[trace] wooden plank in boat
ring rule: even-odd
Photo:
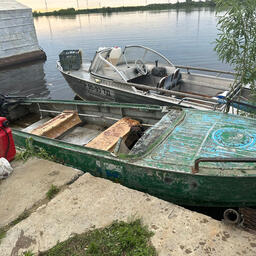
[[[25,128],[21,130],[24,132],[31,133],[31,131],[32,131],[45,123],[51,119],[51,118],[47,116],[47,117],[44,118],[37,121],[38,122],[33,123]]]
[[[139,121],[124,117],[118,121],[99,135],[87,144],[86,147],[87,147],[104,150],[107,151],[113,151],[114,148],[120,137],[123,138],[128,135],[132,127],[141,125]]]
[[[76,111],[68,110],[62,112],[62,113],[43,124],[31,131],[32,134],[40,136],[44,136],[50,138],[56,138],[58,137],[68,130],[80,123],[81,123],[81,121]]]

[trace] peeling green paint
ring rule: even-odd
[[[40,137],[13,129],[13,134],[16,145],[23,147],[28,136],[33,139],[33,145],[44,149],[49,153],[55,156],[58,161],[92,174],[101,177],[116,181],[128,187],[143,191],[167,200],[180,204],[206,206],[224,206],[233,207],[256,206],[256,168],[254,163],[202,163],[198,173],[193,174],[191,170],[195,160],[200,157],[256,157],[256,147],[255,141],[256,135],[256,121],[253,119],[215,112],[186,109],[184,110],[172,110],[168,113],[155,125],[146,131],[146,136],[153,135],[156,129],[162,133],[158,136],[155,132],[155,137],[149,141],[149,145],[142,150],[137,149],[138,154],[116,156],[108,152],[71,144],[62,141]],[[151,110],[157,110],[162,111],[161,107],[151,107]],[[148,106],[136,106],[144,111]],[[71,103],[62,101],[62,105]],[[78,103],[83,105],[86,103]]]

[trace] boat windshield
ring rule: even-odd
[[[174,66],[168,59],[159,53],[149,48],[142,46],[126,46],[118,62],[119,65],[126,63],[130,64],[135,63],[138,59],[142,60],[145,64],[151,64],[155,65],[156,60],[157,61],[159,66]]]
[[[155,66],[164,67],[174,67],[174,65],[165,57],[159,53],[149,48],[142,46],[126,46],[122,52],[120,48],[118,53],[117,48],[104,48],[96,52],[96,54],[90,68],[90,73],[116,80],[121,80],[127,81],[135,77],[133,77],[137,73],[133,71],[141,64],[146,65],[148,69],[149,69]],[[141,74],[137,74],[137,76]],[[115,52],[115,54],[112,53]]]

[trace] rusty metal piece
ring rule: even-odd
[[[115,146],[119,139],[120,138],[125,138],[129,133],[132,128],[132,127],[141,125],[139,121],[135,120],[126,117],[121,119],[110,127],[100,134],[86,145],[86,147],[94,148],[112,152],[113,151]]]
[[[56,138],[63,134],[65,132],[81,122],[77,112],[70,110],[66,110],[68,111],[63,111],[62,113],[48,121],[42,125],[34,129],[34,130],[30,132],[35,135],[48,137],[49,138]]]
[[[241,215],[237,210],[233,209],[226,209],[224,212],[223,217],[225,222],[229,224],[239,224],[241,221]]]
[[[220,158],[216,157],[210,158],[206,158],[202,157],[195,160],[194,165],[192,168],[192,173],[198,173],[199,171],[199,163],[202,162],[237,162],[241,163],[252,162],[256,162],[256,158]]]
[[[241,213],[243,221],[243,227],[248,228],[254,230],[256,230],[256,209],[250,208],[239,208],[239,212]]]

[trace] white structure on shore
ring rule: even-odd
[[[32,14],[32,10],[24,5],[19,3],[14,0],[1,0],[0,3],[0,67],[5,66],[10,64],[10,62],[15,62],[12,64],[17,64],[29,60],[36,59],[40,56],[42,57],[42,52],[39,47],[35,29]]]

